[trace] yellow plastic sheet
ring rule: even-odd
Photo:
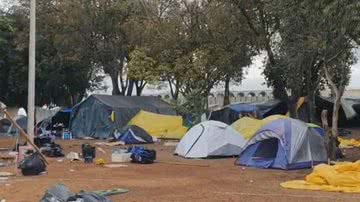
[[[349,148],[360,147],[360,142],[359,140],[351,139],[346,139],[339,137],[338,136],[338,140],[340,143],[339,147],[342,148]]]
[[[314,167],[314,169],[312,173],[306,176],[305,180],[295,180],[282,183],[281,184],[282,187],[292,189],[317,190],[337,192],[360,193],[360,161],[353,163],[345,163],[337,164],[332,166],[324,164],[319,165]]]
[[[128,125],[135,125],[140,127],[143,129],[153,137],[169,139],[180,139],[184,136],[188,129],[188,128],[184,127],[183,124],[183,120],[181,116],[177,116],[163,115],[144,111],[140,111],[138,114],[129,121]]]
[[[273,121],[281,119],[288,118],[288,117],[281,115],[273,115],[261,120],[260,120],[248,117],[244,117],[235,122],[231,125],[234,129],[242,135],[243,135],[244,139],[248,140],[252,138],[259,129],[263,126]]]

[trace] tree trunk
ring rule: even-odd
[[[297,103],[299,99],[299,96],[291,96],[288,100],[287,104],[288,106],[289,114],[291,118],[295,118],[298,119],[299,117],[298,118],[297,107]]]
[[[338,134],[338,123],[339,109],[340,109],[342,93],[340,91],[342,90],[337,90],[339,91],[335,92],[335,97],[333,109],[332,118],[332,135],[337,138]]]
[[[129,86],[128,87],[126,96],[132,96],[132,94],[134,86],[135,81],[131,80],[129,82]]]
[[[230,78],[228,75],[225,80],[225,87],[224,96],[224,100],[223,105],[225,106],[230,104],[230,91],[229,86],[230,88]]]
[[[327,110],[323,110],[321,114],[321,119],[323,128],[325,132],[325,135],[324,140],[328,158],[328,161],[329,165],[331,160],[336,160],[336,142],[333,135],[332,134],[331,130],[329,129],[328,118],[328,112]]]
[[[315,121],[315,94],[314,92],[310,90],[308,93],[307,99],[308,111],[308,115],[309,121],[307,122],[314,123],[315,123],[316,119]]]
[[[120,93],[119,85],[118,80],[118,76],[119,78],[118,72],[110,74],[111,79],[112,83],[112,87],[113,87],[112,91],[112,95],[119,95]]]
[[[135,81],[136,90],[136,94],[137,96],[141,96],[143,90],[147,83],[148,82],[146,82],[142,80],[143,81]]]
[[[174,82],[176,83],[174,85],[170,79],[168,79],[169,86],[170,88],[170,92],[173,100],[177,101],[178,100],[179,92],[179,87],[178,82]]]

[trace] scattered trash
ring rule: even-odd
[[[111,168],[117,168],[128,167],[128,165],[122,164],[105,164],[104,167]]]
[[[0,177],[0,181],[5,181],[9,179],[9,177]]]
[[[111,200],[107,199],[106,196],[108,196],[126,193],[129,191],[125,189],[119,189],[103,190],[91,192],[80,191],[82,192],[76,194],[71,192],[69,188],[62,184],[58,184],[51,188],[46,191],[45,194],[40,201],[41,202],[111,202]]]
[[[6,177],[15,176],[15,174],[10,172],[0,172],[0,177]]]
[[[131,153],[128,152],[128,150],[120,149],[114,149],[111,156],[111,161],[114,163],[121,163],[130,162],[131,160]]]
[[[86,143],[81,145],[82,153],[83,159],[84,157],[84,162],[87,163],[93,163],[93,160],[96,156],[96,152],[95,147],[90,145],[91,144]]]
[[[92,192],[102,196],[110,196],[122,194],[129,192],[130,191],[126,189],[122,189],[118,188],[116,189],[104,190],[94,191]]]
[[[104,159],[100,158],[98,159],[96,159],[95,164],[98,165],[102,166],[106,164],[106,161]]]
[[[46,145],[47,144],[55,143],[54,142],[54,137],[53,137],[46,135],[40,135],[42,136],[35,137],[34,140],[34,144],[38,147],[40,148]]]
[[[41,158],[39,153],[37,152],[35,153],[21,161],[19,167],[17,168],[21,169],[21,171],[24,176],[33,175],[38,175],[42,172],[45,171],[46,167],[44,160]]]
[[[79,153],[73,152],[71,152],[67,154],[66,157],[68,159],[71,161],[81,161],[82,159],[80,157]]]
[[[53,143],[47,143],[43,145],[44,146],[40,148],[40,150],[45,156],[50,157],[62,157],[65,155],[62,153],[62,149],[60,145]]]
[[[164,146],[177,146],[179,142],[171,141],[166,141],[165,143],[164,141]]]
[[[73,169],[69,169],[70,172],[75,172],[75,170]]]
[[[144,147],[140,146],[133,146],[135,147],[130,147],[129,150],[131,153],[131,158],[133,163],[148,164],[149,164],[153,163],[156,158],[156,152],[155,150],[145,149]]]
[[[12,151],[7,154],[10,156],[14,156],[14,157],[18,155],[18,152],[14,151]]]
[[[104,154],[106,154],[106,151],[100,147],[97,147],[97,150]]]
[[[63,162],[65,160],[63,159],[58,159],[57,162]]]
[[[109,142],[111,143],[107,142],[96,142],[95,145],[99,145],[99,146],[103,145],[108,146],[118,146],[125,145],[125,143],[121,141],[116,141],[118,142]]]
[[[81,139],[88,140],[94,140],[94,138],[90,137],[81,137]]]
[[[67,201],[70,202],[110,202],[112,201],[108,199],[104,196],[99,195],[95,193],[89,192],[83,192],[78,194],[77,194],[74,196],[69,197]]]
[[[69,188],[62,184],[58,184],[51,188],[46,191],[45,194],[40,201],[41,202],[63,202],[68,201],[69,198],[74,195],[69,189]]]

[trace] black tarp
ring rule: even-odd
[[[100,95],[91,95],[87,99],[75,106],[72,110],[70,122],[70,129],[74,136],[78,138],[87,136],[97,138],[109,138],[115,129],[119,130],[128,123],[128,121],[132,118],[141,110],[147,111],[160,114],[172,115],[176,115],[176,113],[169,104],[158,97],[148,96],[122,96]],[[110,116],[114,112],[115,120],[113,123]]]
[[[250,114],[256,114],[259,119],[262,119],[272,115],[278,114],[282,114],[283,115],[287,113],[288,109],[287,104],[278,100],[271,100],[263,102],[245,103],[232,104],[225,107],[219,110],[210,112],[210,116],[209,119],[223,122],[227,124],[231,124],[237,120],[238,120],[240,115],[245,116],[243,115]]]
[[[344,106],[343,106],[345,103],[343,100],[340,106],[338,120],[338,126],[341,127],[360,127],[360,118],[359,113],[357,108],[357,104],[352,105],[347,107],[353,107],[354,111],[356,112],[355,115],[351,116],[347,116],[344,110]],[[319,96],[316,96],[315,99],[316,116],[316,120],[320,123],[321,123],[321,114],[323,110],[327,110],[328,112],[328,120],[330,127],[332,124],[332,116],[334,103],[332,99]],[[347,99],[349,98],[345,98],[345,101]],[[348,99],[351,100],[353,99]]]

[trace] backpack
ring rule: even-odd
[[[18,167],[21,171],[24,176],[33,175],[38,175],[42,172],[46,170],[46,166],[43,160],[38,152],[35,153],[21,161]]]
[[[145,164],[149,164],[153,163],[156,158],[156,151],[154,150],[146,149],[143,147],[139,146],[129,147],[129,153],[130,151],[131,155],[132,162],[136,163]]]

